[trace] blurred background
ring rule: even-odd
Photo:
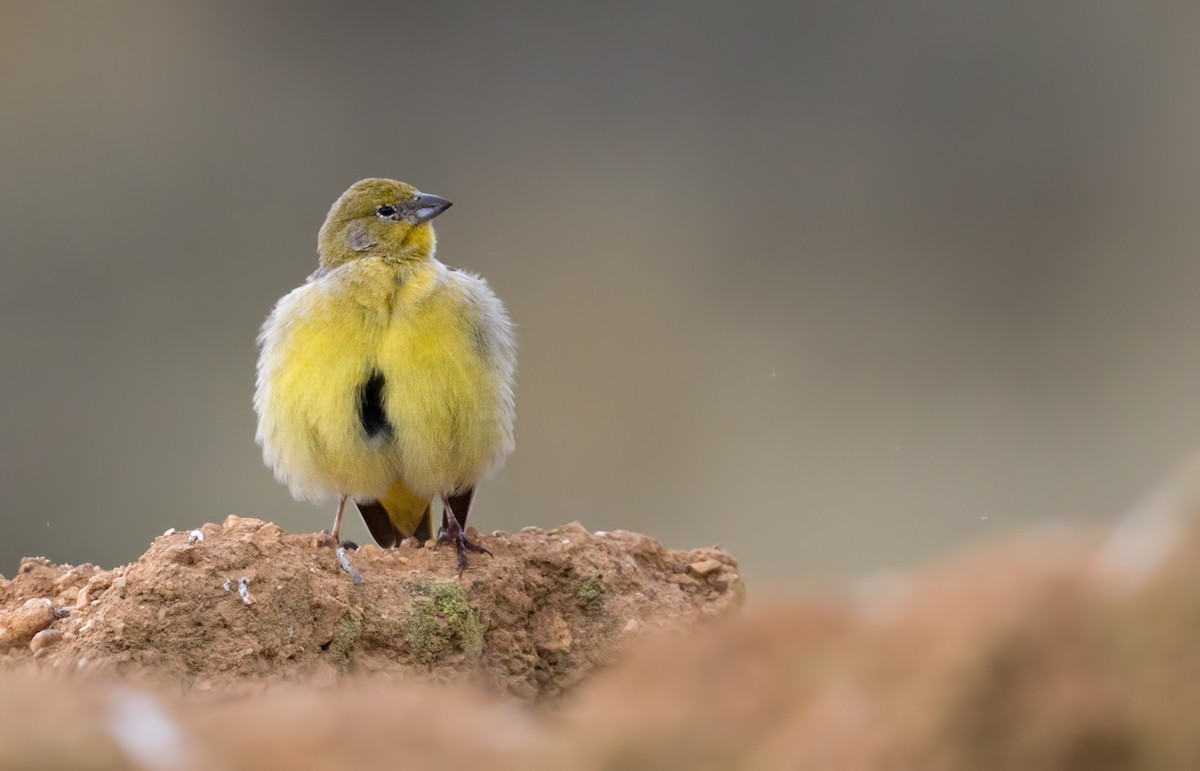
[[[437,226],[442,260],[486,275],[519,326],[518,453],[481,492],[470,521],[484,531],[580,520],[590,529],[641,529],[678,548],[718,543],[735,553],[750,578],[837,577],[906,565],[959,545],[1044,521],[1091,523],[1113,519],[1200,440],[1200,215],[1200,5],[942,2],[911,8],[841,3],[476,4],[440,3],[6,3],[0,11],[0,363],[0,490],[5,504],[0,573],[12,575],[22,554],[109,566],[136,558],[156,534],[238,514],[270,519],[295,532],[326,528],[332,511],[293,501],[262,464],[253,436],[254,335],[273,303],[314,269],[316,232],[331,202],[362,176],[396,176],[457,203]],[[348,535],[368,539],[356,515]]]

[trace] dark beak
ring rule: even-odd
[[[407,206],[409,213],[408,218],[415,224],[420,224],[432,220],[451,206],[453,202],[438,196],[425,193],[418,193]]]

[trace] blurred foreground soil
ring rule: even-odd
[[[450,550],[360,551],[349,556],[361,584],[338,566],[334,551],[250,519],[204,527],[202,543],[182,533],[159,538],[139,563],[111,571],[27,561],[14,579],[0,583],[0,639],[8,650],[0,680],[0,768],[179,769],[223,768],[784,769],[923,771],[1030,769],[1077,771],[1200,769],[1200,523],[1189,484],[1167,489],[1108,533],[1035,532],[1001,543],[983,544],[919,570],[840,590],[759,597],[740,613],[736,563],[719,549],[677,553],[635,534],[591,535],[578,526],[483,539],[497,554],[456,579]],[[250,605],[238,593],[247,576]]]

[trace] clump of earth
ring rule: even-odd
[[[736,560],[718,548],[671,551],[649,537],[625,531],[591,533],[579,524],[487,536],[472,532],[494,555],[472,555],[470,568],[459,576],[453,549],[412,544],[385,550],[369,545],[355,551],[340,550],[317,535],[294,535],[261,520],[229,517],[223,524],[164,534],[134,563],[113,569],[53,564],[43,558],[24,559],[14,579],[0,582],[0,648],[10,664],[25,659],[40,669],[104,671],[135,677],[147,675],[203,690],[281,681],[332,682],[349,675],[445,681],[467,676],[496,690],[527,698],[556,697],[596,667],[613,662],[630,643],[648,634],[688,627],[737,607],[743,595]]]

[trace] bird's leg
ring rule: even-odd
[[[444,525],[438,533],[438,543],[446,541],[453,541],[456,547],[460,575],[468,567],[467,551],[491,555],[490,551],[481,545],[467,539],[457,517],[445,496],[443,500],[444,514]]]
[[[334,518],[332,528],[328,533],[331,537],[335,545],[339,545],[340,528],[347,499],[346,495],[339,498],[339,503]]]

